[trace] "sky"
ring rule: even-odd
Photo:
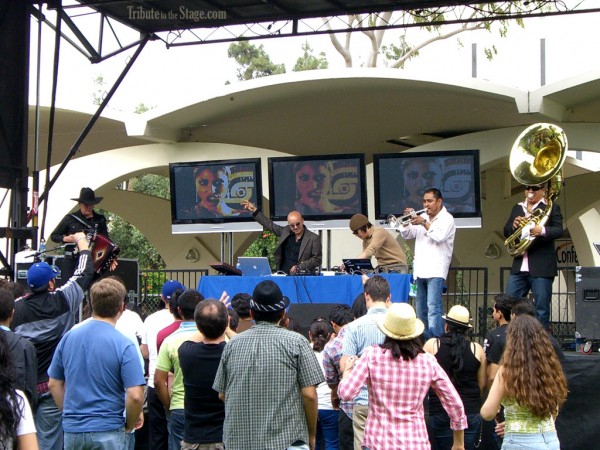
[[[492,32],[480,31],[464,33],[455,38],[435,43],[422,50],[419,57],[407,63],[402,73],[409,77],[438,76],[445,81],[471,78],[472,44],[477,44],[478,77],[501,85],[528,90],[540,88],[540,40],[545,38],[546,54],[546,83],[550,84],[563,79],[600,68],[596,54],[600,44],[599,12],[566,16],[525,19],[525,29],[511,25],[507,38],[500,38],[495,25]],[[236,63],[226,55],[229,43],[186,46],[167,49],[162,41],[148,43],[108,106],[108,113],[131,113],[140,102],[166,111],[188,104],[191,100],[209,96],[227,82],[236,83]],[[100,74],[107,83],[105,90],[110,87],[125,65],[133,50],[125,52],[98,64],[92,64],[63,40],[61,51],[57,103],[59,107],[93,112],[95,108],[92,102],[95,87],[93,80]],[[289,73],[302,52],[301,47],[306,40],[318,52],[325,52],[331,68],[344,68],[343,59],[333,48],[327,36],[267,39],[252,42],[256,45],[263,45],[274,63],[284,63]],[[42,55],[40,67],[40,104],[50,105],[52,61],[54,37],[48,27],[42,29]],[[30,92],[30,103],[35,104],[37,60],[37,24],[32,21]],[[366,37],[354,32],[354,56],[357,68],[366,55],[368,43]],[[408,31],[409,41],[417,43],[427,38],[427,34],[415,28]],[[485,59],[482,48],[492,45],[497,48],[499,54],[490,62]],[[83,29],[93,31],[97,24],[88,17],[82,17],[79,22]],[[400,31],[390,30],[385,34],[388,43],[395,39]],[[586,6],[600,6],[600,0],[585,0]]]

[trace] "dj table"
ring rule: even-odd
[[[232,297],[238,293],[247,293],[251,295],[256,285],[260,282],[268,279],[277,283],[284,295],[290,298],[291,303],[339,303],[351,305],[356,297],[363,291],[361,275],[347,275],[325,276],[271,276],[261,277],[239,276],[202,276],[197,289],[207,298],[219,298],[224,290]],[[399,274],[382,274],[381,276],[388,280],[391,288],[391,302],[408,302],[411,275]]]

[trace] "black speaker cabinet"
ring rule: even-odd
[[[299,324],[303,335],[308,337],[308,331],[312,322],[315,318],[322,317],[328,319],[331,309],[339,304],[336,303],[305,303],[301,304],[291,304],[288,310],[288,316],[296,320]]]
[[[580,333],[582,337],[588,340],[593,340],[600,339],[600,267],[577,267],[575,280],[576,284],[576,306],[575,311],[576,327],[576,331]]]

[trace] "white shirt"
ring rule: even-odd
[[[142,344],[146,344],[148,346],[149,364],[149,375],[147,383],[149,387],[154,388],[154,376],[156,368],[157,358],[157,336],[160,331],[175,321],[175,319],[167,307],[154,313],[147,317],[144,323],[142,335]]]
[[[430,222],[429,231],[423,225],[414,225],[410,224],[406,227],[401,227],[400,232],[404,239],[415,239],[415,249],[413,263],[413,274],[415,278],[446,278],[448,273],[451,262],[456,228],[453,216],[447,210],[444,206],[434,219],[430,221],[427,214],[420,215]]]
[[[21,417],[16,432],[16,437],[28,434],[36,433],[36,429],[31,408],[27,399],[23,392],[17,389],[15,390],[17,397],[18,404],[22,406],[20,412]],[[13,448],[13,444],[12,439],[9,439],[9,442],[0,442],[0,447],[10,449],[8,448]]]
[[[331,390],[326,382],[322,382],[317,386],[318,408],[320,410],[332,410],[333,408],[331,401]],[[318,352],[314,351],[316,357],[318,361],[322,371],[325,377],[325,372],[323,364],[323,352]]]

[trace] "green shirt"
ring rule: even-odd
[[[533,416],[529,410],[525,407],[520,406],[514,399],[508,399],[502,402],[505,408],[505,433],[524,434],[536,434],[544,432],[555,431],[554,418],[550,416],[542,419],[538,417]]]
[[[184,409],[184,388],[182,372],[179,365],[178,350],[181,344],[189,339],[198,332],[195,322],[181,322],[179,329],[165,339],[162,344],[159,351],[156,369],[166,372],[172,372],[174,376],[172,387],[170,405],[170,410],[180,409]]]

